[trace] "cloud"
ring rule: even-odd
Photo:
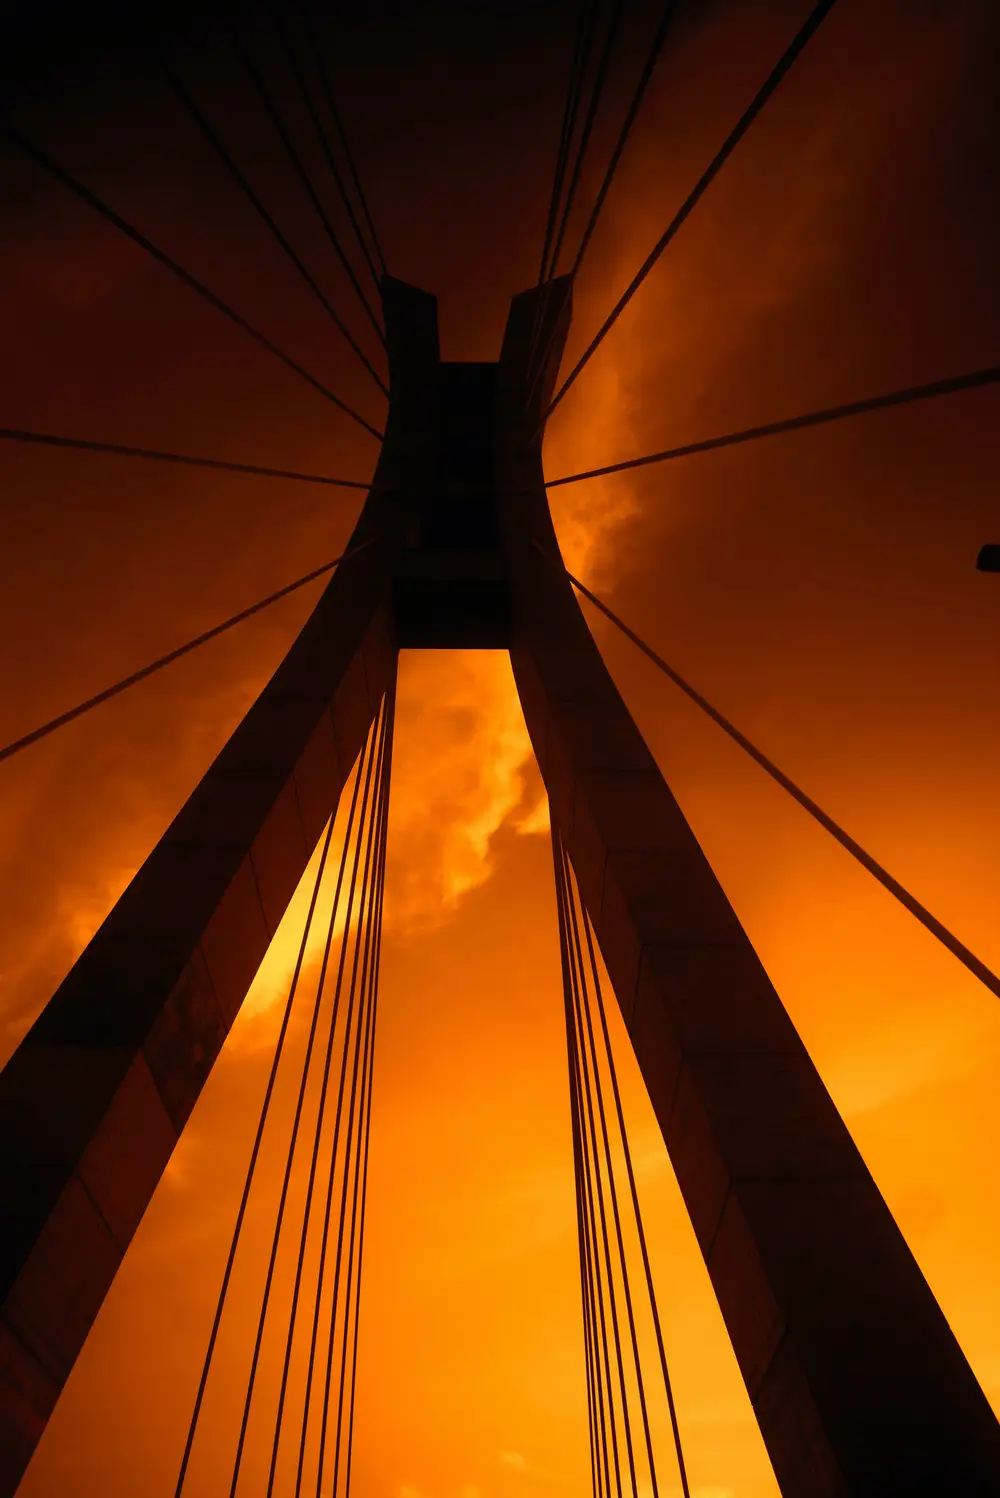
[[[500,652],[412,653],[400,658],[386,898],[386,923],[410,929],[436,923],[452,910],[463,895],[485,882],[492,870],[491,839],[509,819],[518,832],[544,831],[535,807],[513,821],[522,804],[532,751],[507,656]]]
[[[499,1452],[499,1460],[501,1464],[516,1471],[523,1473],[527,1470],[528,1464],[526,1457],[521,1453],[516,1451],[507,1450]]]

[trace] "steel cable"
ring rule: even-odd
[[[638,1498],[638,1487],[618,1305],[608,1223],[608,1217],[594,1104],[595,1096],[600,1098],[600,1082],[588,1053],[584,1021],[585,995],[584,991],[585,979],[580,961],[578,941],[570,945],[571,967],[575,973],[574,998],[577,1043],[585,1106],[585,1113],[601,1231],[600,1249],[603,1249],[604,1269],[607,1283],[623,1429],[633,1498]],[[571,892],[564,875],[565,896],[572,926],[574,914]],[[606,1163],[609,1196],[614,1193],[613,1177]]]
[[[585,1213],[585,1195],[577,1062],[569,961],[569,945],[566,923],[561,861],[557,834],[553,825],[551,830],[556,881],[556,898],[567,1039],[567,1054],[579,1256],[581,1268],[581,1290],[591,1456],[592,1490],[595,1498],[608,1498],[610,1486],[607,1476],[607,1452],[601,1440],[605,1430],[602,1392],[598,1387],[599,1357],[593,1277],[590,1266],[589,1226]]]
[[[652,77],[676,8],[676,0],[667,0],[655,33],[621,130],[570,271],[571,277],[575,279],[597,225],[602,210],[623,155],[647,88]]]
[[[385,881],[389,804],[391,776],[395,702],[395,686],[390,689],[388,738],[383,775],[384,795],[381,834],[380,863],[378,877],[372,1008],[372,1038],[369,1065],[358,1249],[358,1270],[356,1283],[351,1378],[351,1399],[348,1420],[348,1444],[345,1471],[345,1495],[349,1498],[352,1472],[354,1423],[364,1247],[375,1052]]]
[[[555,479],[546,481],[547,489],[725,448],[776,435],[834,422],[855,416],[954,394],[1000,382],[1000,366],[991,366],[957,376],[931,382],[743,429]]]
[[[339,1014],[341,991],[339,985],[335,991],[323,1067],[313,1147],[310,1161],[299,1246],[275,1421],[267,1489],[268,1498],[273,1492],[291,1364],[298,1308],[304,1270],[315,1186]],[[346,859],[341,864],[334,896],[318,981],[319,994],[324,990],[334,936]],[[342,945],[347,943],[347,932],[345,928]]]
[[[375,921],[376,891],[373,887],[369,900],[361,978],[361,992],[364,1009],[364,1035],[361,1049],[360,1088],[355,1109],[355,1088],[358,1078],[358,1059],[356,1054],[352,1089],[347,1152],[350,1153],[350,1121],[356,1123],[351,1174],[353,1182],[348,1238],[347,1275],[345,1284],[343,1333],[337,1405],[337,1419],[334,1440],[334,1472],[331,1492],[338,1493],[345,1406],[348,1350],[352,1314],[352,1293],[360,1267],[355,1258],[359,1217],[363,1125],[366,1112],[366,1089],[374,1012],[374,993],[372,982],[374,971],[374,950],[372,944]],[[377,885],[380,847],[375,856],[373,867],[373,885]],[[384,757],[380,766],[380,798],[384,788]],[[381,814],[377,820],[381,834]],[[372,841],[376,836],[373,822]]]
[[[325,129],[304,71],[291,38],[287,24],[279,13],[276,18],[286,58],[297,85],[301,100],[310,118],[322,152],[335,184],[376,290],[380,289],[379,275],[347,190],[347,186],[333,153],[328,133]]]
[[[567,852],[553,822],[552,839],[567,1036],[578,1224],[584,1308],[585,1355],[588,1363],[588,1411],[595,1411],[597,1427],[609,1425],[614,1439],[615,1398],[611,1390],[605,1333],[605,1364],[610,1402],[605,1407],[602,1388],[590,1393],[590,1325],[596,1325],[596,1305],[603,1309],[605,1282],[609,1309],[614,1322],[617,1302],[616,1271],[612,1261],[602,1183],[606,1178],[615,1227],[617,1270],[629,1323],[632,1378],[639,1396],[650,1481],[654,1498],[659,1488],[631,1282],[602,1077],[602,1067],[610,1078],[635,1227],[643,1262],[646,1290],[657,1346],[682,1493],[691,1498],[651,1268],[590,923]],[[621,1418],[631,1454],[629,1399],[620,1340],[616,1338]],[[591,1426],[594,1496],[602,1498],[599,1463],[593,1461],[602,1433],[607,1448],[607,1431]],[[604,1062],[600,1060],[590,987],[591,980],[599,1014]],[[634,1493],[638,1490],[634,1463],[630,1467]],[[598,1220],[604,1247],[602,1276]]]
[[[671,1380],[667,1360],[657,1299],[640,1205],[609,1030],[608,1026],[589,916],[582,908],[582,923],[585,931],[589,960],[603,1036],[607,1063],[612,1089],[643,1266],[675,1449],[683,1498],[691,1498]]]
[[[298,177],[353,288],[381,344],[385,347],[385,336],[318,194],[310,176],[291,138],[282,116],[264,79],[238,34],[232,31],[233,45],[295,172]]]
[[[332,1214],[332,1205],[336,1178],[347,1071],[349,1063],[351,1035],[355,1010],[356,986],[352,983],[349,992],[334,1125],[330,1154],[330,1169],[326,1188],[316,1290],[305,1389],[304,1412],[297,1466],[295,1495],[299,1498],[303,1481],[309,1416],[312,1408],[312,1390],[321,1316],[321,1306]],[[342,992],[348,947],[349,924],[341,946],[336,984],[338,1000]],[[337,1297],[335,1293],[331,1314],[335,1318]],[[362,922],[360,911],[357,932],[361,932]],[[360,937],[355,935],[355,952]],[[353,970],[356,976],[356,963]]]
[[[383,276],[387,274],[387,267],[362,185],[354,156],[351,149],[342,118],[336,104],[330,74],[325,62],[322,49],[318,45],[316,36],[306,5],[301,5],[298,10],[303,26],[309,39],[318,70],[329,113],[334,123],[369,233],[376,256]]]
[[[623,293],[609,315],[554,396],[545,414],[549,416],[564,397],[624,311],[678,231],[714,180],[832,8],[837,0],[819,0],[749,105]]]
[[[275,1052],[268,1078],[224,1272],[180,1465],[174,1498],[181,1498],[225,1306],[262,1142],[269,1114],[275,1082],[283,1053],[291,1013],[297,990],[330,846],[335,819],[331,816],[327,826],[319,864],[276,1044]],[[360,761],[351,812],[352,819],[360,778]]]
[[[735,742],[907,910],[971,973],[996,996],[1000,998],[1000,978],[962,942],[788,776],[672,667],[605,603],[579,580],[567,572],[567,580],[634,644],[693,702]],[[542,546],[536,541],[536,547],[551,565],[557,565]]]
[[[586,1054],[588,1046],[600,1122],[605,1164],[620,1264],[622,1284],[630,1335],[653,1497],[658,1498],[658,1487],[646,1396],[640,1356],[631,1288],[602,1086],[600,1082],[599,1062],[592,1021],[589,989],[584,965],[577,913],[577,902],[566,853],[563,849],[565,877],[569,900],[573,943],[580,978],[582,1022],[587,1026],[581,1039]]]
[[[317,989],[317,998],[311,1019],[301,1079],[298,1091],[276,1215],[250,1370],[248,1377],[230,1487],[230,1498],[235,1498],[241,1470],[263,1339],[294,1159],[312,1057],[319,1014],[321,994]],[[376,735],[372,732],[365,776],[359,827],[363,827],[367,812],[373,771],[377,755],[374,747]],[[352,869],[346,920],[348,929],[355,891],[362,838],[359,834]]]
[[[210,123],[181,80],[164,58],[157,56],[156,60],[168,84],[181,104],[227,169],[305,283],[327,313],[383,394],[388,397],[388,389],[374,367],[324,293]]]
[[[248,607],[82,702],[6,745],[0,749],[0,762],[10,758],[93,709],[149,677],[160,670],[325,574],[349,557],[356,555],[374,544],[373,539],[354,547]]]
[[[559,230],[555,240],[548,279],[555,276],[573,204],[581,177],[586,154],[606,83],[611,60],[624,9],[623,0],[614,0],[610,18],[577,150],[575,162],[566,193]]]
[[[355,1102],[361,1039],[361,1016],[360,1011],[355,1036],[355,1047],[350,1099],[348,1106],[348,1125],[344,1154],[344,1167],[341,1194],[331,1304],[330,1328],[327,1349],[320,1431],[316,1493],[319,1498],[326,1459],[333,1363],[337,1331],[337,1311],[339,1302],[350,1173],[349,1164],[354,1133]],[[359,960],[363,936],[361,922],[359,917],[351,975],[351,1005],[357,988]],[[380,746],[380,761],[385,738],[386,715],[384,713]],[[342,1091],[338,1101],[338,1121],[343,1095]]]
[[[622,1498],[621,1464],[604,1291],[605,1279],[607,1286],[607,1303],[611,1313],[613,1339],[617,1321],[613,1279],[610,1273],[610,1255],[605,1252],[602,1270],[601,1237],[598,1232],[597,1219],[603,1212],[603,1200],[596,1149],[591,1147],[592,1129],[592,1113],[589,1109],[589,1078],[579,1040],[580,1030],[578,1019],[579,993],[579,976],[571,943],[567,943],[571,979],[570,994],[572,1025],[567,1040],[572,1049],[577,1086],[577,1104],[581,1120],[582,1173],[589,1233],[589,1246],[585,1273],[593,1286],[599,1317],[604,1378],[601,1394],[602,1417],[605,1421],[604,1442],[607,1451],[607,1427],[610,1427],[616,1498]],[[566,912],[565,920],[567,933],[569,928],[568,901],[564,874],[560,864],[557,884]],[[619,1375],[622,1380],[620,1338],[617,1343]],[[606,1222],[603,1242],[607,1249]],[[622,1412],[627,1426],[627,1406]]]
[[[166,451],[43,433],[25,429],[0,428],[0,441],[11,441],[26,444],[122,456],[179,465],[320,485],[367,491],[370,487],[369,483],[304,472]]]
[[[261,346],[374,437],[381,441],[383,434],[240,314],[132,225],[107,203],[66,170],[8,122],[0,121],[0,128],[10,143],[123,233],[204,300],[214,307]]]

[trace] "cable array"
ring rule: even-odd
[[[324,309],[383,395],[388,396],[388,389],[346,325],[271,214],[177,73],[163,58],[158,58],[159,65],[168,84],[182,106],[234,180],[316,299]]]
[[[255,341],[369,433],[380,440],[383,434],[214,292],[134,226],[94,192],[40,148],[23,133],[8,123],[0,122],[0,129],[11,144],[144,250],[203,300],[213,306]]]
[[[218,1453],[223,1440],[217,1420],[205,1430],[209,1391],[224,1337],[239,1337],[240,1313],[232,1304],[233,1283],[254,1279],[253,1244],[246,1230],[251,1207],[267,1198],[266,1220],[271,1226],[266,1268],[257,1298],[249,1365],[242,1377],[237,1432],[228,1434],[226,1463],[230,1498],[249,1487],[251,1448],[255,1473],[267,1472],[265,1491],[336,1496],[349,1490],[355,1406],[394,711],[394,686],[386,695],[357,764],[312,1002],[303,1002],[304,970],[322,892],[330,881],[334,818],[327,825],[260,1113],[177,1478],[174,1498],[181,1498],[200,1444],[208,1454]],[[284,1155],[276,1194],[259,1168],[264,1150]],[[292,1105],[290,1123],[274,1105],[283,1084]],[[292,1043],[304,1027],[305,1035],[299,1056]],[[230,1376],[237,1354],[227,1355],[225,1373]]]
[[[245,72],[283,148],[286,157],[308,198],[319,221],[372,327],[381,343],[385,344],[384,333],[359,281],[357,275],[334,227],[300,152],[295,145],[283,115],[268,84],[236,29],[231,32],[233,46]],[[311,103],[300,72],[296,72],[296,77],[311,110]],[[288,55],[294,62],[294,54],[289,50]]]
[[[587,151],[607,80],[624,8],[620,0],[613,0],[610,14],[569,181],[566,187],[567,171],[581,105],[584,82],[598,17],[599,0],[582,0],[549,209],[538,285],[543,285],[555,276]],[[658,24],[617,141],[569,274],[574,279],[594,232],[664,42],[677,0],[668,0]],[[542,309],[539,303],[533,325],[528,363],[529,404],[533,402],[549,359],[554,328],[543,350],[538,349]]]
[[[992,366],[936,381],[891,392],[723,434],[546,481],[547,489],[717,450],[878,411],[959,393],[1000,382],[1000,366]]]
[[[154,674],[181,658],[334,569],[341,561],[368,548],[374,541],[366,541],[341,554],[230,617],[78,704],[0,748],[0,763],[8,759]]]
[[[545,414],[547,418],[561,401],[600,346],[688,217],[767,104],[835,4],[837,0],[819,0],[801,26],[671,221],[582,355],[554,395]]]
[[[368,482],[261,465],[79,438],[15,428],[0,428],[0,441],[11,441],[25,444],[120,456],[150,461],[319,485],[366,491],[371,487]]]
[[[990,968],[818,804],[623,620],[597,595],[567,570],[566,576],[574,588],[592,604],[701,710],[710,718],[821,826],[947,950],[993,994],[1000,998],[1000,977]],[[537,549],[554,566],[553,558],[536,542]]]
[[[591,926],[558,831],[553,822],[552,836],[567,1045],[593,1498],[637,1498],[648,1482],[654,1498],[660,1491],[650,1406],[653,1390],[647,1383],[640,1346],[640,1323],[644,1318],[654,1334],[662,1389],[670,1423],[674,1455],[684,1498],[690,1495],[675,1404]],[[643,1268],[639,1291],[633,1286],[627,1241],[637,1244]],[[614,1103],[613,1120],[607,1098],[605,1077]],[[621,1166],[629,1189],[622,1191]],[[635,1440],[641,1428],[641,1450]]]
[[[0,130],[6,141],[135,243],[173,275],[369,433],[380,440],[383,433],[209,287],[133,225],[126,218],[7,119],[0,119]],[[322,306],[382,394],[387,397],[389,389],[341,317],[189,89],[159,47],[151,47],[152,59],[180,104],[308,288]],[[263,109],[280,139],[286,158],[305,191],[383,349],[386,337],[330,218],[272,92],[235,29],[230,39]],[[323,155],[378,291],[379,279],[343,175],[338,166],[285,22],[277,21],[285,53],[298,92],[320,141]],[[302,16],[328,105],[383,274],[386,269],[358,173],[335,102],[329,76],[306,16]],[[231,466],[237,471],[262,472],[251,465],[229,465],[205,462],[205,466]]]

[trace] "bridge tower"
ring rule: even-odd
[[[399,648],[507,648],[556,827],[594,930],[784,1498],[992,1496],[1000,1492],[1000,1427],[722,889],[623,703],[590,634],[559,556],[540,466],[543,419],[571,317],[568,277],[514,298],[498,363],[458,365],[440,360],[434,297],[387,277],[381,286],[390,362],[390,409],[382,455],[348,552],[281,666],[131,883],[0,1075],[0,1495],[12,1496],[69,1372],[394,676]]]

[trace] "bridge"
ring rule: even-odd
[[[4,123],[8,145],[175,276],[381,445],[371,482],[24,428],[3,429],[11,446],[69,450],[365,493],[357,524],[339,555],[8,743],[0,760],[9,761],[323,576],[326,586],[288,654],[18,1046],[0,1077],[3,1187],[3,1491],[14,1494],[258,972],[300,888],[307,892],[301,930],[175,1484],[182,1494],[205,1443],[201,1422],[236,1281],[256,1241],[247,1228],[262,1151],[283,1151],[240,1406],[231,1433],[229,1490],[346,1492],[351,1485],[361,1307],[399,652],[412,649],[507,651],[549,811],[580,1281],[581,1354],[594,1496],[691,1488],[612,1034],[622,1023],[694,1230],[779,1488],[784,1495],[996,1492],[1000,1483],[1000,1432],[988,1402],[819,1073],[596,645],[581,600],[753,761],[983,988],[1000,998],[1000,978],[969,945],[595,589],[565,569],[548,497],[569,485],[964,395],[1000,380],[1000,369],[985,365],[551,478],[542,464],[545,427],[804,53],[821,43],[832,2],[809,12],[604,322],[574,362],[565,360],[576,279],[675,19],[669,4],[659,21],[573,260],[565,243],[619,22],[584,6],[578,26],[537,284],[514,297],[496,361],[442,360],[435,295],[389,273],[329,82],[304,32],[288,51],[355,239],[348,257],[259,68],[238,34],[233,45],[334,245],[387,364],[384,379],[336,309],[326,308],[388,406],[380,429],[144,233],[14,119]],[[327,299],[172,64],[163,63],[169,86],[317,299]],[[280,1254],[292,1252],[292,1296],[278,1308],[273,1293]],[[653,1441],[653,1402],[666,1408],[669,1444]],[[291,1076],[290,1108],[276,1111],[279,1083]],[[314,986],[307,954],[318,940],[321,954]]]

